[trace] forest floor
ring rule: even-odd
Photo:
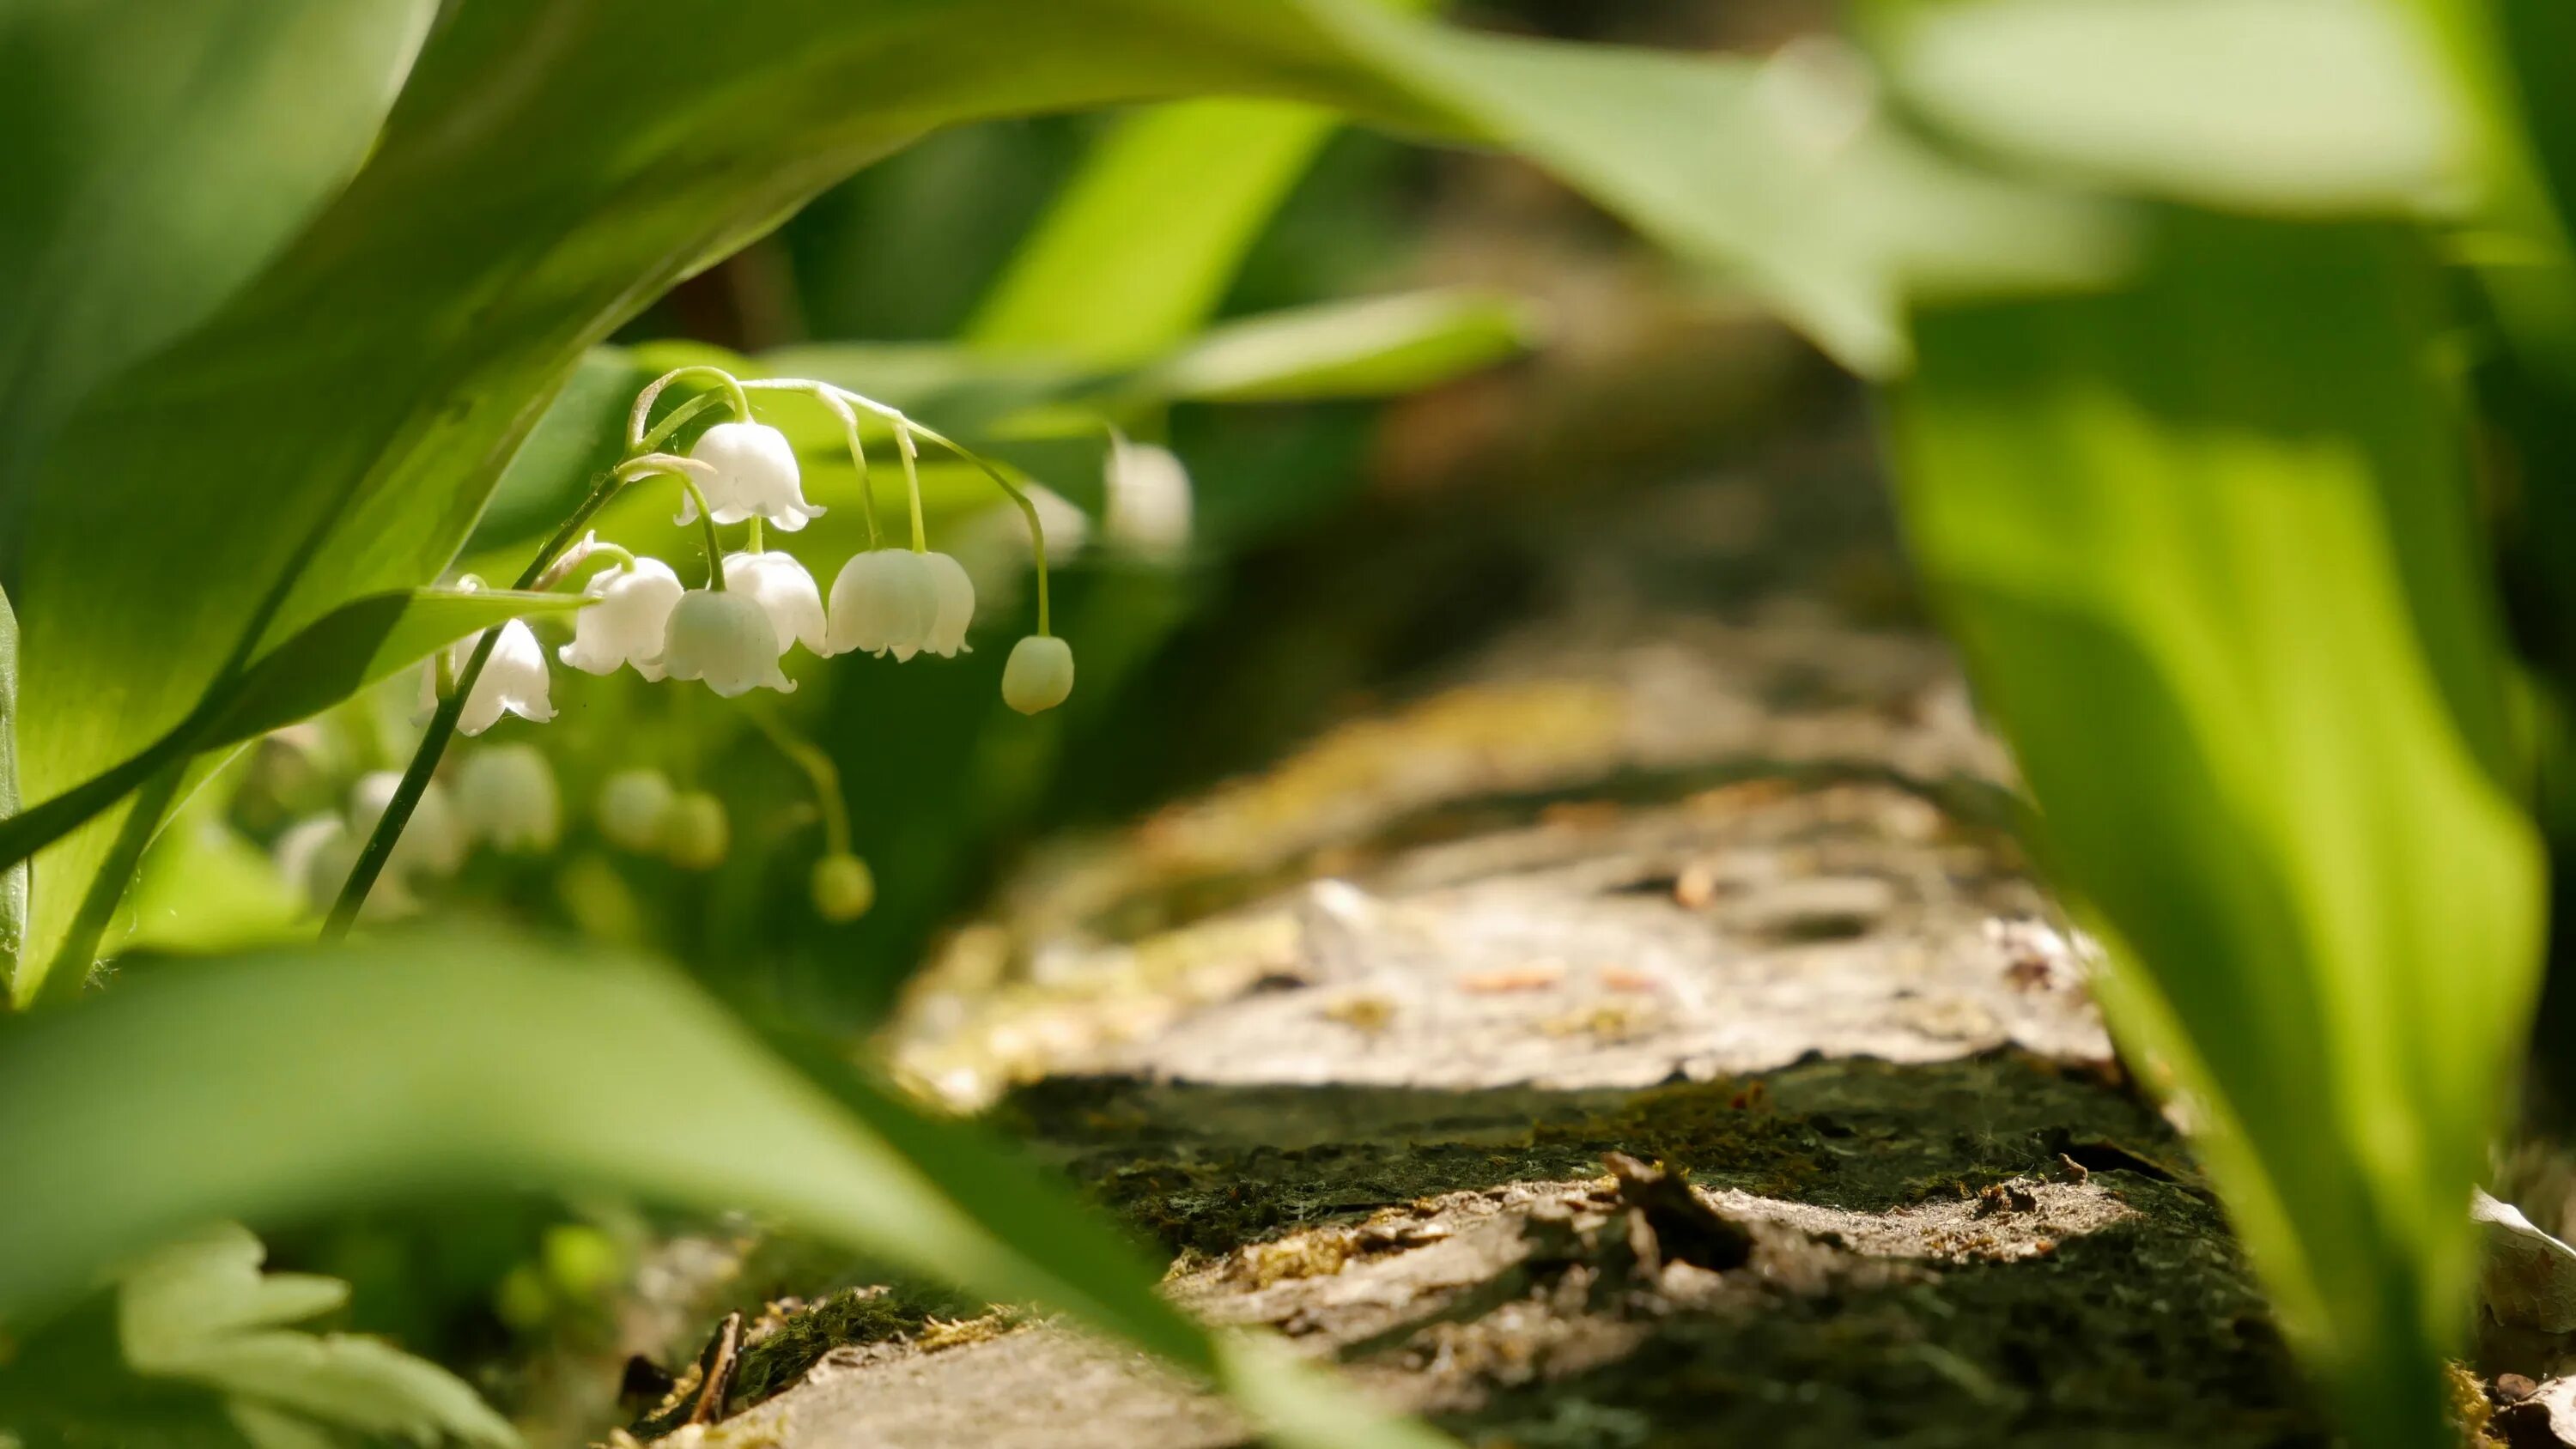
[[[1040,854],[916,984],[882,1045],[907,1081],[1013,1128],[1170,1257],[1169,1293],[1210,1322],[1267,1326],[1375,1394],[1481,1446],[2189,1445],[2211,1449],[2329,1442],[2209,1191],[2174,1130],[2122,1073],[2085,990],[2085,948],[2033,882],[2009,829],[2005,760],[1976,727],[1951,660],[1925,628],[1883,608],[1894,556],[1861,457],[1810,458],[1788,487],[1721,475],[1638,491],[1587,531],[1551,538],[1550,606],[1426,676],[1403,701],[1360,711],[1261,772],[1166,808],[1121,834]],[[736,1445],[1172,1449],[1247,1441],[1231,1409],[1140,1359],[1044,1321],[867,1286],[780,1305],[755,1324],[717,1425],[683,1439]]]

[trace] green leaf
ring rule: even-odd
[[[1932,120],[1983,146],[2100,183],[2251,211],[2293,214],[2391,214],[2455,210],[2477,197],[2469,110],[2452,90],[2438,51],[2388,0],[1975,0],[1913,7],[1895,27],[1891,69],[1906,93]]]
[[[536,8],[511,0],[449,3],[371,157],[352,184],[255,283],[202,328],[89,401],[45,459],[28,518],[22,666],[32,695],[56,703],[21,724],[23,789],[57,795],[133,756],[185,719],[220,680],[353,597],[426,582],[456,554],[508,460],[589,347],[665,288],[742,245],[826,185],[938,123],[1198,92],[1260,93],[1347,109],[1381,125],[1522,146],[1656,236],[1735,274],[1850,360],[1885,367],[1903,356],[1896,318],[1909,283],[2059,283],[2100,274],[2106,237],[2095,212],[1982,181],[1876,129],[1819,149],[1814,128],[1783,127],[1755,68],[1730,62],[1469,36],[1348,0],[1254,0],[1214,7],[1173,0],[961,1],[925,9],[801,0],[749,9],[714,27],[682,0],[582,0]],[[16,995],[29,998],[67,944],[96,877],[120,889],[144,838],[110,809],[38,860]]]
[[[0,211],[0,414],[10,418],[13,445],[0,453],[0,537],[12,536],[28,466],[59,419],[96,382],[189,330],[258,269],[359,165],[436,10],[435,0],[197,0],[177,8],[151,0],[29,0],[0,16],[0,133],[11,137],[10,203]]]
[[[1161,107],[1130,117],[1097,143],[1088,161],[987,294],[963,340],[982,349],[1047,354],[1108,367],[1142,362],[1185,338],[1215,311],[1244,254],[1338,124],[1338,117],[1318,108],[1274,103],[1211,101]]]
[[[1134,393],[1180,401],[1259,402],[1394,396],[1426,388],[1515,356],[1528,347],[1538,329],[1529,305],[1504,295],[1460,289],[1417,292],[1291,309],[1235,321],[1213,329],[1144,372],[1128,389]]]
[[[17,1332],[104,1267],[215,1217],[270,1220],[450,1191],[545,1184],[569,1190],[626,1190],[690,1208],[753,1210],[997,1300],[1041,1302],[1222,1382],[1262,1406],[1294,1393],[1305,1414],[1327,1414],[1266,1356],[1220,1345],[1161,1298],[1137,1251],[1061,1185],[964,1123],[934,1120],[859,1079],[818,1047],[800,1047],[801,1072],[674,973],[627,962],[570,959],[503,938],[422,938],[141,973],[111,993],[0,1027],[0,1162],[48,1190],[0,1195],[0,1323]],[[1285,1432],[1286,1443],[1429,1447],[1444,1439],[1350,1411],[1367,1432],[1333,1438]]]
[[[327,614],[210,694],[201,709],[130,758],[63,793],[0,820],[0,867],[22,861],[102,812],[166,765],[200,752],[222,748],[309,717],[426,657],[442,646],[508,619],[570,613],[591,601],[580,595],[493,590],[420,589],[365,596]]]
[[[2456,400],[2434,368],[2444,294],[2419,238],[2399,230],[2178,218],[2152,276],[2121,296],[1957,310],[1921,320],[1919,372],[1893,398],[1903,512],[1917,559],[2021,770],[2050,872],[2091,912],[2115,960],[2098,989],[2134,1056],[2178,1072],[2215,1175],[2258,1268],[2360,1446],[2422,1446],[2445,1436],[2440,1362],[2468,1321],[2471,1239],[2465,1211],[2526,1032],[2541,938],[2541,855],[2513,796],[2503,668]]]
[[[118,1322],[125,1361],[138,1375],[187,1381],[220,1393],[255,1443],[264,1440],[256,1425],[324,1427],[431,1444],[445,1438],[483,1445],[515,1445],[518,1436],[466,1384],[439,1367],[375,1340],[347,1335],[307,1335],[284,1327],[338,1308],[349,1297],[346,1283],[322,1276],[260,1273],[266,1250],[246,1228],[226,1222],[195,1230],[136,1259],[118,1273]]]

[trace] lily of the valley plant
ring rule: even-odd
[[[953,556],[929,550],[918,475],[919,446],[934,444],[977,466],[1018,505],[1030,529],[1036,578],[1036,633],[1020,640],[1005,664],[1001,695],[1013,709],[1032,715],[1064,702],[1075,679],[1071,648],[1051,633],[1043,524],[1030,497],[983,457],[886,405],[826,383],[803,379],[742,380],[714,367],[690,366],[669,372],[642,389],[630,410],[623,454],[532,559],[516,587],[553,588],[594,559],[606,561],[579,584],[591,603],[576,615],[574,640],[557,651],[563,665],[601,676],[629,667],[648,680],[700,681],[727,699],[761,688],[793,692],[780,660],[798,645],[821,658],[858,650],[899,660],[964,653],[976,595],[967,571]],[[525,621],[513,620],[432,657],[419,686],[428,729],[410,766],[382,803],[333,905],[327,930],[337,935],[354,920],[422,799],[451,733],[480,734],[507,713],[540,723],[554,716],[545,654]],[[796,532],[826,509],[808,502],[789,438],[753,414],[752,391],[798,392],[825,407],[841,422],[866,509],[868,545],[843,565],[826,597],[801,561],[763,545],[764,527]],[[703,585],[691,589],[672,565],[599,539],[586,525],[621,490],[649,478],[671,478],[682,490],[676,523],[699,525],[704,539]],[[861,410],[888,424],[905,478],[911,523],[909,548],[891,545],[879,531],[859,424]],[[849,853],[845,823],[829,831],[831,852],[817,869],[816,897],[836,919],[861,912],[874,892],[863,863]],[[815,779],[827,826],[842,818],[837,782],[764,719],[764,725]],[[732,415],[701,432],[685,455],[662,450],[687,423],[720,406]],[[708,386],[654,420],[655,403],[676,383]],[[719,529],[745,526],[743,547],[727,552]]]

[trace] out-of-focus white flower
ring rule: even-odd
[[[1006,704],[1020,713],[1031,715],[1058,706],[1068,697],[1074,682],[1074,661],[1069,646],[1061,638],[1050,636],[1026,636],[1019,641],[1008,658],[1002,682],[1002,694]]]
[[[550,700],[550,679],[544,651],[527,624],[514,618],[499,626],[499,637],[466,702],[457,726],[467,736],[481,735],[507,712],[540,724],[553,719],[555,712]],[[419,692],[419,717],[424,720],[437,709],[436,656],[424,663]],[[446,653],[450,675],[461,674],[479,640],[479,635],[450,647]]]
[[[837,576],[830,594],[828,639],[832,653],[862,650],[877,654],[893,649],[901,659],[927,644],[940,613],[938,576],[923,555],[898,548],[864,551],[850,558]]]
[[[280,875],[316,915],[328,912],[356,857],[358,843],[338,816],[324,815],[301,821],[280,835],[273,848],[273,858]],[[396,883],[380,881],[380,886],[391,886]]]
[[[675,572],[659,559],[637,557],[632,568],[604,568],[590,577],[582,592],[599,601],[578,611],[574,617],[575,640],[557,650],[562,663],[589,673],[605,676],[630,663],[649,681],[664,677],[655,661],[661,652],[670,615],[685,590]]]
[[[446,791],[435,779],[427,782],[386,862],[387,874],[447,876],[461,866],[470,844]],[[372,833],[398,789],[402,773],[388,770],[366,773],[352,786],[347,813],[353,837],[361,843]]]
[[[676,795],[670,780],[656,769],[637,767],[618,771],[605,780],[595,809],[601,833],[615,846],[638,853],[653,853],[660,849]]]
[[[795,691],[796,685],[779,669],[778,660],[783,648],[769,614],[747,593],[728,591],[695,590],[685,593],[671,614],[659,663],[670,679],[682,680],[703,679],[718,696],[731,698],[763,685],[783,693]]]
[[[723,804],[717,797],[705,792],[694,791],[681,794],[674,798],[664,829],[664,857],[679,868],[695,871],[710,870],[722,862],[729,848],[729,823]]]
[[[962,563],[946,553],[931,552],[923,556],[931,572],[936,608],[923,650],[945,658],[971,651],[964,640],[975,613],[976,600],[973,583]],[[906,651],[897,650],[899,659]]]
[[[811,877],[811,894],[818,914],[828,921],[845,922],[863,916],[873,904],[875,887],[871,871],[863,859],[847,853],[825,855],[817,862]]]
[[[1184,464],[1171,450],[1154,444],[1136,443],[1114,434],[1105,472],[1104,536],[1112,545],[1143,558],[1168,561],[1185,551],[1191,539],[1194,509],[1192,483]]]
[[[470,838],[486,841],[500,850],[551,851],[561,836],[561,803],[555,775],[544,754],[531,744],[520,742],[479,749],[466,760],[458,776],[457,801],[459,820]]]
[[[1018,606],[1034,552],[1025,514],[1009,503],[1000,503],[959,520],[944,533],[945,540],[968,574],[976,591],[978,607],[987,611],[1006,611]],[[1051,567],[1063,567],[1083,553],[1091,534],[1091,519],[1080,508],[1044,486],[1030,485],[1025,489],[1039,518]]]
[[[701,482],[710,514],[718,524],[740,523],[757,514],[784,531],[795,532],[827,510],[804,501],[794,448],[782,432],[761,423],[725,422],[708,429],[691,448],[690,457],[713,468],[714,478]],[[695,500],[685,497],[676,522],[685,525],[696,520]]]
[[[828,655],[825,608],[817,584],[802,563],[786,552],[770,551],[755,553],[738,551],[724,556],[723,567],[728,591],[743,594],[757,602],[775,627],[780,655],[800,641],[812,654]]]

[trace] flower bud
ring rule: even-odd
[[[818,587],[804,565],[790,554],[773,550],[756,553],[738,551],[724,556],[723,567],[728,591],[745,595],[759,604],[775,628],[780,656],[800,640],[814,655],[827,655],[825,608]]]
[[[833,653],[863,650],[876,654],[893,649],[901,659],[926,644],[941,613],[938,577],[923,556],[900,548],[865,551],[851,557],[837,576],[830,595],[828,638]]]
[[[1033,715],[1061,704],[1069,695],[1074,682],[1074,660],[1068,644],[1060,638],[1049,636],[1026,636],[1019,641],[1008,658],[1002,682],[1002,695],[1008,706],[1023,714]]]
[[[659,663],[669,677],[676,680],[703,679],[718,696],[731,698],[763,686],[785,693],[795,691],[796,685],[785,677],[777,662],[782,649],[769,614],[748,594],[732,591],[693,590],[685,593],[671,614]]]
[[[936,603],[934,617],[923,649],[944,658],[969,651],[964,639],[974,616],[976,603],[974,586],[964,566],[955,558],[945,553],[934,552],[922,555],[931,572]]]
[[[643,766],[616,772],[604,782],[595,808],[601,834],[617,847],[636,853],[653,853],[661,848],[675,798],[674,787],[660,771]]]
[[[449,876],[463,863],[469,844],[445,789],[435,779],[427,782],[385,863],[389,872],[406,876],[418,875]],[[377,771],[363,776],[352,786],[348,811],[353,836],[362,842],[370,836],[400,787],[401,772]]]
[[[711,870],[723,861],[729,848],[729,825],[724,806],[717,796],[696,790],[675,796],[665,824],[663,847],[665,858],[681,869],[696,871]]]
[[[811,878],[811,895],[818,914],[828,921],[845,922],[857,919],[871,908],[875,895],[875,883],[867,863],[855,855],[839,853],[825,856],[816,863]]]
[[[648,680],[663,678],[658,663],[670,615],[685,590],[670,566],[650,557],[636,559],[632,568],[606,568],[591,576],[584,586],[584,594],[599,601],[574,614],[574,641],[558,650],[558,657],[568,666],[602,676],[630,663]]]
[[[458,777],[457,804],[459,819],[470,838],[483,840],[504,851],[549,852],[561,837],[561,805],[555,775],[544,754],[531,744],[522,742],[480,749],[466,760]]]
[[[1192,532],[1193,501],[1191,480],[1182,462],[1170,449],[1114,437],[1105,473],[1104,537],[1114,545],[1148,559],[1169,560],[1186,550]]]
[[[711,516],[719,524],[739,523],[757,514],[787,533],[803,529],[808,520],[826,511],[805,502],[794,448],[782,432],[761,423],[734,421],[711,426],[691,447],[690,457],[713,468],[713,478],[701,484]],[[696,520],[695,500],[685,498],[677,522],[684,525]]]

